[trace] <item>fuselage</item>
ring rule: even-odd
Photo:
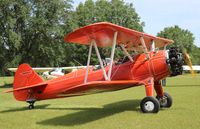
[[[131,80],[142,81],[148,77],[152,77],[156,80],[160,80],[163,78],[167,77],[170,73],[168,66],[166,62],[166,51],[162,51],[153,52],[149,53],[151,59],[147,59],[145,54],[139,54],[133,57],[134,62],[128,61],[115,64],[113,64],[111,77],[111,81],[124,80]],[[34,96],[38,100],[54,98],[68,96],[73,96],[74,94],[71,95],[65,91],[74,88],[84,83],[84,79],[86,74],[86,69],[82,69],[75,71],[58,78],[51,80],[47,81],[47,86],[43,89],[37,89],[43,91],[35,91],[39,93]],[[95,67],[90,67],[89,69],[87,82],[98,81],[105,81],[105,79],[101,68],[99,69],[95,69]],[[124,85],[119,88],[120,89],[136,86],[137,85],[128,86]],[[86,91],[82,92],[80,89],[76,95],[81,95],[85,93]],[[108,73],[109,65],[105,66],[105,70],[107,74]],[[98,89],[93,89],[93,91],[98,92],[98,90],[102,91],[102,88]],[[109,90],[116,90],[118,88],[114,87],[111,89],[109,87]],[[103,89],[104,90],[106,91],[106,89]]]

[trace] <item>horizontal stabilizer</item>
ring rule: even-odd
[[[18,88],[11,90],[4,91],[4,93],[7,93],[17,91],[27,90],[33,88],[42,86],[46,86],[48,84],[46,83],[39,83],[41,84],[37,84],[24,87]]]

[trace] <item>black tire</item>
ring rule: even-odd
[[[164,99],[161,99],[161,98],[157,96],[156,98],[157,98],[160,104],[160,107],[163,108],[170,108],[172,105],[172,101],[173,103],[172,98],[168,93],[164,92]]]
[[[146,97],[141,101],[140,105],[141,111],[144,113],[158,113],[160,108],[160,105],[158,100],[154,97]]]
[[[31,109],[29,110],[34,109],[34,105],[29,105],[28,108]]]

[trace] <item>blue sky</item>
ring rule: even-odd
[[[146,22],[145,23],[144,31],[149,34],[155,35],[166,27],[177,25],[183,29],[187,29],[193,33],[195,38],[195,43],[199,48],[200,46],[200,1],[198,0],[123,0],[127,3],[133,3],[134,7],[139,15],[142,21]],[[76,6],[81,2],[79,1],[83,2],[86,0],[74,0],[74,6]]]

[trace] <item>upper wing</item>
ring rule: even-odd
[[[86,26],[76,30],[66,35],[64,40],[67,42],[71,42],[80,44],[89,45],[92,40],[95,40],[97,44],[97,46],[101,47],[105,47],[112,46],[113,36],[114,38],[114,32],[118,32],[117,40],[117,44],[121,44],[122,43],[126,45],[127,46],[135,47],[136,48],[141,45],[140,37],[143,36],[145,42],[148,49],[150,49],[152,41],[156,42],[155,43],[155,47],[157,48],[164,47],[165,45],[173,43],[173,41],[171,40],[153,36],[142,32],[137,31],[127,28],[110,23],[106,22],[99,22],[101,23],[97,23]]]

